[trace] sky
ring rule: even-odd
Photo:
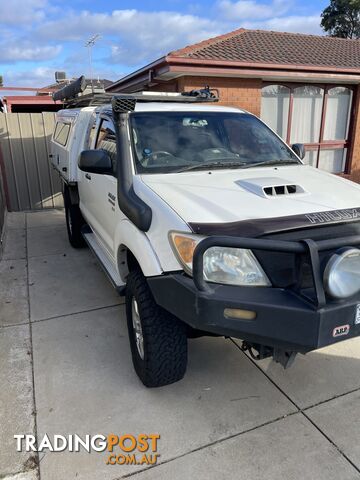
[[[4,85],[41,87],[54,82],[54,71],[66,71],[68,78],[90,73],[88,50],[85,45],[86,41],[95,34],[101,35],[92,51],[94,77],[116,80],[128,73],[173,50],[241,27],[253,29],[260,29],[317,34],[322,34],[320,23],[320,12],[329,4],[329,0],[196,0],[187,3],[182,0],[143,1],[111,0],[0,0],[0,73],[4,78]]]

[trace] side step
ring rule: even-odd
[[[113,263],[103,249],[94,235],[89,228],[85,228],[83,232],[83,236],[85,240],[89,247],[97,258],[100,264],[113,285],[121,296],[125,294],[125,285],[122,281]]]

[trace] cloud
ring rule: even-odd
[[[143,11],[136,9],[119,9],[107,13],[99,2],[99,12],[83,11],[56,6],[51,0],[3,0],[0,16],[0,62],[14,65],[13,69],[7,72],[8,78],[13,84],[42,85],[53,82],[55,70],[64,70],[70,75],[74,76],[88,71],[88,60],[84,44],[89,37],[98,32],[102,36],[93,51],[94,74],[116,80],[123,74],[147,63],[171,51],[238,28],[261,29],[320,34],[320,14],[300,15],[301,0],[258,0],[214,0],[210,2],[207,10],[195,4],[186,7],[187,13],[171,11]],[[33,62],[35,67],[29,74],[24,65]],[[292,15],[293,5],[297,6],[298,15]]]
[[[250,29],[261,29],[277,31],[312,34],[319,35],[323,33],[320,26],[320,15],[314,15],[310,16],[295,16],[275,17],[267,20],[254,22],[252,21],[242,22],[242,27]]]
[[[219,0],[216,5],[216,8],[222,18],[226,20],[238,21],[240,27],[251,29],[260,29],[291,32],[317,34],[321,34],[320,21],[320,13],[311,15],[292,15],[288,13],[293,9],[295,0],[272,0],[269,4],[262,1],[252,0],[240,0],[236,1],[226,0]]]
[[[0,20],[0,62],[9,64],[20,62],[37,62],[50,60],[58,56],[61,52],[62,48],[59,42],[37,41],[35,33],[36,26],[46,18],[46,14],[53,11],[53,7],[49,5],[47,0],[3,0],[1,5]]]
[[[279,16],[288,12],[292,6],[292,2],[287,0],[274,0],[270,3],[264,3],[253,0],[241,0],[233,2],[229,0],[220,0],[216,6],[221,16],[227,20],[243,20],[250,19],[254,20],[265,19],[275,16]]]
[[[165,11],[150,12],[133,9],[114,10],[110,13],[99,13],[87,11],[69,11],[61,17],[41,23],[34,34],[36,39],[47,42],[62,39],[64,43],[76,42],[82,50],[85,40],[95,33],[102,35],[94,51],[94,57],[100,59],[105,64],[118,64],[132,68],[153,60],[173,50],[232,30],[239,27],[309,33],[321,33],[319,15],[304,16],[288,14],[295,0],[272,0],[270,4],[255,0],[218,0],[214,6],[217,19],[207,18],[199,15]]]
[[[45,10],[47,6],[47,0],[3,0],[1,3],[0,24],[7,25],[13,25],[33,23],[41,21],[45,19]]]
[[[78,13],[72,12],[65,18],[48,22],[39,27],[36,34],[39,38],[48,39],[57,39],[61,38],[65,41],[71,41],[84,42],[87,37],[95,33],[99,33],[104,36],[98,45],[108,42],[111,49],[111,56],[107,60],[126,65],[133,65],[167,53],[171,50],[217,35],[226,31],[228,26],[220,22],[193,15],[162,11],[158,12],[144,12],[133,9],[131,10],[115,10],[111,14],[101,13],[93,13],[86,11]]]
[[[47,67],[38,67],[31,70],[22,71],[4,70],[4,84],[8,86],[12,86],[35,87],[42,87],[54,83],[54,69]]]
[[[7,63],[13,63],[21,61],[41,61],[50,60],[58,56],[62,48],[60,45],[51,45],[37,46],[29,41],[20,42],[22,41],[14,41],[12,42],[4,42],[0,44],[0,62]]]

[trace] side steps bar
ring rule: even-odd
[[[114,265],[109,258],[97,240],[95,235],[87,225],[82,230],[82,234],[87,244],[98,260],[102,268],[108,277],[114,287],[120,295],[124,295],[126,286],[123,283]]]

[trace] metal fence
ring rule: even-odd
[[[3,184],[1,169],[0,170],[0,256],[1,254],[1,244],[3,236],[3,231],[5,215],[5,208],[6,210],[5,202],[5,198]]]
[[[7,207],[9,211],[15,211],[61,207],[63,204],[60,179],[51,166],[49,159],[50,140],[54,125],[55,113],[14,113],[0,114],[0,164],[3,175],[3,180]]]

